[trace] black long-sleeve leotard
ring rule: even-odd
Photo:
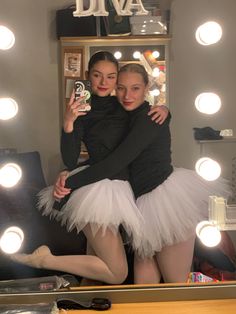
[[[129,126],[129,132],[123,141],[111,154],[101,161],[82,171],[70,177],[66,181],[66,186],[73,189],[107,178],[111,177],[129,165],[130,175],[130,182],[136,197],[141,195],[150,191],[160,184],[170,175],[173,170],[171,163],[171,155],[170,144],[171,140],[169,127],[170,113],[168,117],[162,125],[157,124],[151,120],[147,114],[149,110],[149,105],[146,101],[143,105],[133,111],[128,113],[130,121]]]
[[[74,124],[73,132],[69,133],[62,131],[61,140],[61,153],[63,161],[69,170],[72,170],[78,166],[78,159],[80,154],[81,144],[81,140],[85,143],[89,156],[89,164],[92,165],[102,160],[112,152],[121,142],[124,138],[127,132],[129,119],[127,114],[117,101],[116,97],[113,96],[101,97],[92,94],[92,105],[91,103],[92,110],[87,115],[77,118]],[[128,179],[128,168],[123,167],[120,171],[114,172],[106,178],[126,180]]]

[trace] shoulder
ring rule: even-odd
[[[149,109],[150,111],[150,106],[148,102],[146,102],[134,111],[130,113],[131,115],[131,124],[136,125],[140,130],[140,132],[142,128],[143,132],[145,130],[154,131],[169,128],[169,124],[171,116],[170,113],[168,116],[166,120],[161,124],[157,123],[154,121],[152,121],[151,116],[148,115]]]
[[[149,103],[147,102],[146,102],[141,105],[141,106],[130,112],[130,116],[131,120],[135,121],[140,123],[141,122],[149,124],[149,123],[152,124],[151,122],[153,122],[148,115],[148,113],[150,109]]]

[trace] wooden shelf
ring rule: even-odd
[[[81,37],[62,37],[60,38],[61,44],[65,44],[69,43],[70,44],[79,42],[80,44],[85,43],[90,43],[91,46],[91,40],[93,44],[101,43],[102,41],[103,45],[105,41],[106,43],[110,42],[114,42],[112,43],[123,41],[129,41],[131,45],[133,45],[140,42],[148,41],[149,46],[150,44],[151,43],[166,44],[171,40],[171,36],[166,34],[160,34],[156,35],[140,35],[112,36],[99,36],[101,37],[96,36],[92,36],[86,37],[87,36]]]

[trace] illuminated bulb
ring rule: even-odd
[[[198,111],[202,113],[209,114],[213,114],[217,112],[218,112],[221,107],[221,100],[219,96],[217,94],[209,92],[205,92],[198,95],[195,100],[195,106]]]
[[[198,43],[202,45],[210,45],[214,44],[220,40],[222,36],[222,30],[221,26],[217,23],[213,21],[209,21],[199,26],[196,31],[195,36]]]
[[[160,52],[158,51],[154,51],[153,50],[152,55],[154,58],[158,58],[160,56]]]
[[[20,248],[23,242],[24,238],[24,234],[22,230],[19,227],[13,226],[5,230],[0,240],[0,247],[2,251],[8,254],[12,254],[17,252]]]
[[[135,51],[133,54],[133,58],[136,59],[140,59],[141,53],[139,51]]]
[[[120,51],[116,51],[114,54],[115,58],[118,60],[122,57],[122,53]]]
[[[14,186],[18,183],[22,176],[22,171],[20,167],[16,164],[12,163],[7,163],[9,164],[5,164],[0,170],[0,185],[2,185],[4,187],[9,188]]]
[[[0,98],[0,119],[3,120],[7,120],[12,118],[17,114],[18,110],[18,105],[16,101],[10,98]]]
[[[15,37],[12,31],[6,27],[1,25],[0,26],[0,49],[3,50],[7,50],[14,46],[15,41]]]
[[[204,179],[208,181],[213,181],[217,179],[220,176],[221,172],[221,168],[219,164],[214,160],[211,160],[213,159],[206,157],[202,157],[204,158],[201,158],[196,162],[195,169],[198,174]]]
[[[158,67],[154,67],[152,71],[152,76],[154,77],[158,77],[160,73],[160,71]]]
[[[221,235],[220,231],[217,226],[216,226],[212,224],[208,221],[203,221],[199,223],[196,228],[196,233],[199,238],[204,245],[208,247],[214,247],[218,245],[220,243],[221,239]]]
[[[160,93],[159,89],[155,88],[156,89],[150,90],[151,97],[152,96],[159,96],[160,94]]]

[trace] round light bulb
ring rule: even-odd
[[[0,170],[0,185],[2,185],[4,187],[9,188],[14,186],[18,183],[22,176],[22,171],[20,167],[17,164],[13,163],[7,163],[9,164],[5,164]]]
[[[116,51],[114,54],[115,58],[118,60],[122,57],[122,53],[120,51]]]
[[[135,51],[133,54],[133,58],[136,59],[140,59],[141,54],[140,51]]]
[[[24,238],[24,234],[22,230],[19,227],[13,226],[5,230],[1,238],[0,239],[0,247],[2,251],[8,254],[12,254],[17,252],[20,248],[23,242]]]
[[[0,26],[0,49],[3,50],[7,50],[13,47],[13,46],[15,42],[15,37],[12,31],[6,27],[1,25]]]
[[[218,112],[221,107],[221,100],[219,96],[217,94],[209,92],[205,92],[198,95],[195,100],[195,106],[198,111],[205,114],[213,114],[217,112]]]
[[[12,118],[17,114],[18,110],[18,105],[16,101],[14,99],[10,98],[0,98],[0,119],[3,120],[7,120]]]
[[[158,58],[160,56],[160,52],[158,51],[154,51],[153,50],[152,55],[154,58]]]
[[[221,26],[217,23],[213,21],[209,21],[199,26],[196,31],[195,36],[198,43],[202,45],[211,45],[216,43],[221,39],[222,35],[222,30]]]
[[[202,157],[204,158],[201,158],[196,162],[195,167],[196,172],[204,179],[208,181],[213,181],[217,179],[220,175],[221,173],[221,169],[220,165],[216,161],[212,159],[207,157]]]
[[[204,245],[208,247],[214,247],[218,245],[220,243],[221,239],[221,234],[219,228],[208,221],[203,221],[199,223],[196,228],[196,233],[199,238]]]
[[[150,90],[150,95],[153,96],[159,96],[160,94],[160,93],[159,89],[155,88],[156,89]]]

